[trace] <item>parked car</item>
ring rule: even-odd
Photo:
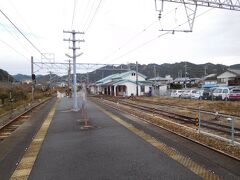
[[[183,90],[174,90],[172,91],[170,96],[173,97],[180,97],[183,92]]]
[[[191,99],[202,99],[203,94],[203,90],[199,89],[195,90],[193,90],[191,95]]]
[[[216,88],[206,88],[208,89],[204,89],[202,93],[201,99],[208,100],[212,100],[213,96],[212,94],[215,89]]]
[[[189,99],[192,97],[192,92],[196,90],[192,89],[187,89],[189,90],[184,90],[180,97],[182,98]]]
[[[226,87],[220,87],[216,88],[213,92],[213,99],[218,100],[225,100],[225,101],[229,100],[230,88]]]
[[[229,96],[229,100],[240,100],[240,88],[235,88],[231,89]]]

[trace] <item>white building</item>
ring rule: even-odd
[[[138,85],[138,95],[143,95],[148,94],[151,90],[151,83],[147,81],[146,80],[146,76],[140,73],[138,73],[138,81],[136,81],[137,77],[136,75],[136,71],[131,70],[127,72],[114,74],[106,77],[97,81],[95,84],[96,84],[97,92],[100,94],[102,94],[114,96],[127,96],[136,95],[137,93],[137,83]]]
[[[153,86],[152,93],[153,96],[162,96],[167,95],[168,89],[170,89],[170,85],[173,81],[173,78],[169,75],[168,75],[164,77],[155,77],[148,80],[151,81]]]
[[[227,71],[223,73],[218,76],[217,77],[218,83],[224,85],[240,85],[240,70],[234,69],[228,69]]]

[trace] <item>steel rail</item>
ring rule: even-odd
[[[176,132],[164,127],[152,122],[145,119],[141,117],[135,116],[137,115],[133,115],[131,116],[137,117],[144,121],[145,122],[157,127],[165,130],[169,132],[179,136],[195,143],[205,147],[212,150],[216,152],[224,155],[235,160],[240,160],[239,158],[232,155],[224,151],[220,150],[215,147],[210,146],[204,143],[194,139],[188,137]],[[122,112],[126,112],[122,110],[116,107],[115,107],[103,102],[104,101],[96,101],[100,104],[102,104],[106,107],[108,107],[116,110]],[[94,102],[96,102],[95,100]]]
[[[31,107],[25,111],[21,113],[15,117],[10,120],[2,126],[0,127],[0,131],[7,127],[9,125],[16,121],[24,115],[31,111],[42,104],[50,100],[52,97],[48,98],[39,103],[34,106]]]
[[[110,97],[103,97],[108,100],[124,104],[125,105],[129,106],[149,112],[164,116],[170,118],[183,122],[191,124],[195,124],[195,122],[196,122],[194,118],[182,115],[181,115],[171,112],[171,114],[167,111],[161,110],[156,108],[139,105],[125,101],[123,101],[120,99],[118,99]],[[229,134],[231,130],[231,127],[227,125],[224,125],[213,122],[210,122],[205,120],[201,120],[201,126],[206,128],[224,133]],[[237,136],[240,136],[240,128],[233,128],[235,129],[235,133],[233,133]],[[239,132],[236,132],[237,131]]]

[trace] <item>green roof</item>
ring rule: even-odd
[[[128,71],[126,72],[113,74],[106,77],[97,81],[96,80],[96,84],[103,84],[108,83],[112,81],[114,80],[112,79],[119,79],[119,80],[125,77],[134,72],[136,73],[136,71],[130,70],[132,71]],[[146,76],[140,73],[137,74],[140,76],[141,76],[146,79]]]

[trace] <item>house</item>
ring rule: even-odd
[[[193,84],[191,85],[195,84],[199,84],[201,80],[200,78],[190,78],[190,84]]]
[[[164,77],[156,77],[149,79],[149,81],[158,83],[159,84],[163,85],[167,85],[173,82],[173,78],[169,75],[168,75]]]
[[[173,83],[176,84],[189,84],[190,82],[190,78],[186,77],[187,78],[178,78],[174,79]]]
[[[155,77],[148,80],[152,82],[153,89],[152,90],[152,95],[155,96],[161,96],[166,95],[169,88],[170,88],[170,84],[173,82],[173,78],[169,75],[168,75],[164,77]]]
[[[98,94],[104,94],[114,96],[125,96],[136,95],[137,93],[137,85],[138,87],[138,95],[144,95],[150,92],[151,92],[151,82],[146,81],[146,76],[140,73],[138,73],[138,82],[136,82],[137,75],[136,71],[131,70],[127,72],[114,74],[99,80],[95,83],[96,85],[97,90]]]
[[[217,83],[217,74],[210,74],[206,76],[203,78],[203,83],[202,87],[205,88],[210,88],[218,86]]]
[[[240,85],[240,69],[228,69],[228,70],[221,74],[217,76],[217,80],[219,84],[223,85],[227,85],[232,86]]]

